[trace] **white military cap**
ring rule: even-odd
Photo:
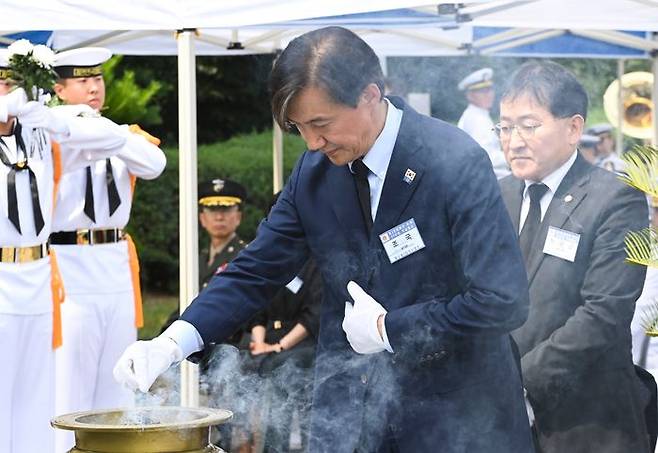
[[[583,134],[579,140],[579,144],[584,147],[591,147],[597,145],[601,140],[601,138],[596,135],[587,134]]]
[[[9,67],[9,53],[7,49],[0,49],[0,80],[10,79],[12,75]]]
[[[56,54],[53,68],[60,78],[76,78],[97,76],[102,74],[102,69],[101,65],[111,57],[112,53],[108,49],[99,47],[85,47],[61,52]]]
[[[483,68],[472,73],[467,76],[459,82],[458,87],[459,91],[470,90],[474,90],[489,87],[493,85],[492,76],[493,78],[493,70],[490,68]]]
[[[589,134],[595,135],[599,135],[604,133],[608,133],[612,132],[614,128],[611,124],[607,123],[599,123],[594,125],[593,125],[587,129],[586,133]]]

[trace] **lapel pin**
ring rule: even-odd
[[[403,181],[407,183],[407,184],[411,184],[413,181],[416,175],[416,173],[412,170],[408,168],[405,173],[403,179]]]
[[[573,196],[569,194],[564,197],[564,201],[565,203],[569,203],[569,202],[573,201]]]

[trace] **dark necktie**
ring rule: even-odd
[[[106,181],[108,197],[109,211],[109,215],[112,216],[119,206],[121,202],[113,172],[111,161],[108,157],[106,160]],[[86,179],[84,211],[88,218],[95,222],[95,213],[93,187],[91,168],[89,165],[86,169]]]
[[[19,122],[16,121],[13,133],[16,141],[17,157],[17,162],[12,164],[9,160],[3,148],[8,148],[5,142],[0,137],[0,161],[10,169],[7,175],[7,189],[8,217],[10,221],[15,227],[18,232],[22,234],[19,215],[16,189],[15,182],[17,172],[24,171],[28,171],[34,221],[36,234],[39,235],[44,226],[44,221],[41,210],[36,177],[32,169],[29,167],[27,154],[24,142],[22,136],[22,128]],[[23,159],[19,158],[22,152]]]
[[[362,159],[358,159],[353,162],[351,166],[358,195],[359,202],[366,227],[369,235],[372,228],[373,223],[371,211],[370,194],[370,190],[368,178],[370,171],[367,166],[363,163]]]
[[[528,186],[528,191],[530,199],[530,205],[529,210],[519,237],[519,241],[526,265],[527,265],[531,250],[532,245],[541,225],[541,211],[540,200],[549,188],[544,183],[536,183]]]

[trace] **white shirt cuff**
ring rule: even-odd
[[[383,344],[385,348],[389,353],[393,353],[394,352],[389,342],[386,330],[386,326],[385,321],[386,314],[385,313],[382,319],[382,334]]]
[[[186,321],[180,319],[173,322],[161,335],[168,337],[178,344],[181,349],[183,354],[183,358],[186,358],[196,352],[201,351],[204,347],[203,341],[198,331],[193,325]]]

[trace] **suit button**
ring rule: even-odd
[[[367,384],[367,376],[366,374],[362,374],[360,378],[362,384]]]

